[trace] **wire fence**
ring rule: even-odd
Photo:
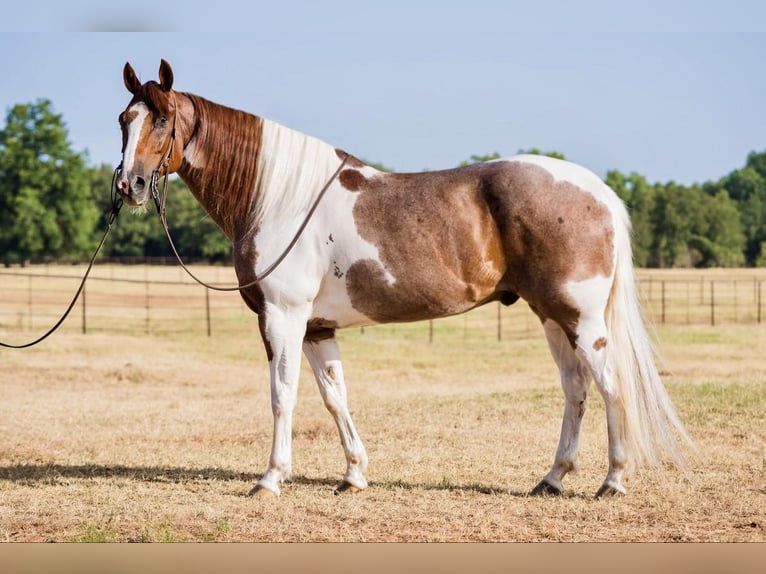
[[[252,313],[237,293],[212,291],[193,282],[178,267],[101,265],[94,269],[78,303],[62,328],[63,332],[161,335],[191,333],[212,336],[232,334],[257,333],[257,325]],[[765,322],[763,301],[766,270],[739,270],[673,271],[639,270],[639,285],[643,304],[655,324],[691,325],[758,324]],[[78,285],[83,271],[79,266],[44,265],[32,268],[0,269],[0,332],[5,340],[45,331],[59,318]],[[458,316],[406,325],[393,324],[362,328],[361,332],[375,331],[433,340],[456,339],[479,341],[496,341],[541,335],[539,321],[523,301],[509,307],[494,303]],[[193,271],[204,280],[219,284],[234,284],[236,280],[231,267],[199,265]]]

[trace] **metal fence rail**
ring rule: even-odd
[[[95,269],[74,311],[62,327],[65,332],[131,334],[160,334],[193,333],[211,336],[230,333],[257,333],[257,322],[238,294],[211,291],[191,281],[178,268],[166,267],[105,265]],[[639,270],[639,285],[644,307],[655,324],[717,325],[734,323],[761,324],[765,321],[763,296],[766,270],[675,272]],[[52,266],[0,269],[0,331],[7,340],[14,333],[34,333],[46,329],[57,320],[77,286],[81,271],[78,266]],[[411,325],[382,325],[366,329],[394,330],[402,336],[490,341],[541,335],[538,320],[523,301],[509,307],[491,304],[462,315]],[[194,271],[204,279],[218,283],[233,284],[236,278],[228,267],[200,266]]]

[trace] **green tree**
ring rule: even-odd
[[[14,105],[6,115],[5,127],[0,132],[0,253],[5,264],[45,259],[85,257],[94,246],[92,231],[98,215],[90,196],[89,176],[84,156],[73,151],[68,140],[68,132],[60,114],[55,114],[50,100],[41,99],[34,103]]]
[[[490,154],[480,155],[471,155],[469,160],[462,161],[459,165],[460,167],[464,167],[472,164],[495,160],[501,157],[498,152],[494,152]]]
[[[717,187],[725,189],[738,206],[742,227],[746,240],[744,253],[747,264],[755,265],[761,254],[762,245],[766,240],[766,152],[749,154],[744,168],[735,171],[722,178],[718,183]]]
[[[231,244],[227,237],[216,225],[180,179],[170,179],[168,187],[168,194],[166,211],[174,242],[180,253],[189,258],[217,261],[229,260],[231,255]]]
[[[634,172],[626,176],[617,170],[610,170],[607,174],[605,181],[617,194],[627,206],[630,216],[633,230],[632,239],[632,244],[635,264],[642,267],[649,265],[654,232],[652,224],[652,212],[654,208],[654,188],[647,182],[646,178]]]
[[[537,148],[530,148],[528,149],[520,149],[517,153],[521,154],[542,155],[562,160],[566,160],[564,154],[556,151],[550,151],[546,152],[541,150]]]
[[[725,189],[720,189],[713,195],[701,194],[700,217],[697,221],[698,227],[694,228],[692,237],[690,241],[690,247],[696,252],[693,263],[697,267],[733,267],[742,266],[745,262],[745,236],[742,229],[740,214],[734,201],[732,201]]]

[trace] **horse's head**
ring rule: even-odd
[[[126,88],[133,96],[127,107],[118,117],[122,133],[122,163],[118,173],[116,185],[126,204],[134,206],[141,206],[147,201],[151,188],[156,185],[160,177],[178,170],[182,162],[183,150],[181,145],[175,145],[178,104],[175,93],[172,89],[173,81],[173,72],[169,64],[163,58],[159,70],[159,83],[151,80],[142,85],[130,63],[126,63],[123,72],[123,77]]]

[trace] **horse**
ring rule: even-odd
[[[578,468],[578,445],[592,380],[605,402],[608,437],[608,471],[595,497],[624,494],[623,477],[634,468],[668,463],[687,469],[681,445],[691,442],[665,388],[656,365],[657,354],[638,295],[632,255],[630,218],[623,202],[596,174],[574,163],[537,155],[520,155],[459,168],[415,173],[386,173],[325,142],[264,118],[173,89],[174,73],[164,58],[159,66],[159,81],[141,82],[129,62],[123,68],[123,81],[132,98],[118,117],[122,135],[122,162],[116,173],[116,189],[126,205],[143,207],[160,177],[176,172],[232,244],[233,263],[243,300],[256,316],[269,367],[273,431],[268,467],[249,494],[274,497],[292,476],[291,436],[302,352],[308,359],[325,405],[338,427],[347,469],[335,492],[356,492],[366,488],[367,453],[349,412],[346,387],[336,329],[438,318],[462,313],[496,300],[507,306],[522,298],[538,317],[560,375],[565,402],[560,438],[552,466],[530,493],[535,495],[562,494],[564,476]],[[314,211],[291,250],[269,276],[259,280],[259,273],[280,254],[286,238],[293,234],[311,207]]]

